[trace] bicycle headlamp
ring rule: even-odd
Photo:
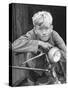
[[[61,57],[61,55],[60,50],[56,47],[54,47],[50,49],[48,53],[49,58],[50,62],[55,63],[59,61]]]

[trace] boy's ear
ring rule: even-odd
[[[37,34],[36,27],[34,27],[34,31],[36,35]]]
[[[53,29],[53,25],[51,25],[51,29]]]
[[[35,34],[37,34],[37,30],[35,30]]]

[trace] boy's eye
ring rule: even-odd
[[[43,23],[39,23],[38,26],[41,26],[42,24]]]
[[[50,28],[41,26],[38,28],[42,30],[43,29],[48,30]]]
[[[50,28],[46,27],[44,28],[47,30]]]

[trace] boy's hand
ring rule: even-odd
[[[50,48],[54,46],[52,45],[51,44],[47,42],[39,41],[39,43],[38,41],[39,45],[45,49],[49,49]]]

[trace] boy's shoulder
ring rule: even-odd
[[[58,35],[58,31],[57,33],[54,29],[52,32],[52,36],[55,37]]]
[[[58,41],[61,37],[58,32],[57,32],[54,30],[53,29],[52,36],[53,40],[54,40]]]
[[[26,37],[27,36],[31,38],[34,38],[35,36],[35,34],[34,29],[32,29],[26,33]]]
[[[34,34],[34,30],[32,29],[30,30],[25,34],[35,35]]]
[[[52,34],[59,34],[54,30],[53,29]]]

